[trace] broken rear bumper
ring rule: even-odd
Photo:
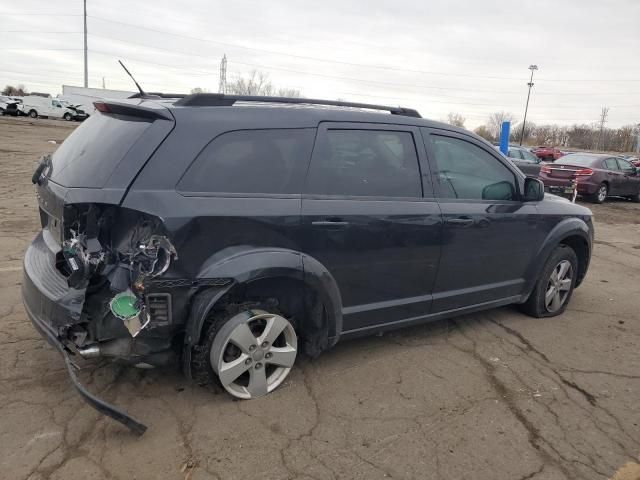
[[[146,426],[119,409],[107,403],[90,393],[79,381],[76,374],[75,367],[70,357],[71,352],[60,339],[58,329],[65,324],[73,323],[73,319],[79,317],[84,292],[71,289],[67,286],[62,276],[55,271],[55,264],[51,257],[53,253],[48,247],[41,232],[27,250],[24,261],[24,277],[22,287],[22,294],[24,306],[28,316],[35,328],[63,357],[67,366],[70,378],[77,391],[87,403],[100,412],[127,426],[130,430],[139,435],[143,434],[146,430]]]

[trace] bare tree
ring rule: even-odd
[[[449,112],[447,116],[447,123],[451,124],[451,125],[464,128],[465,124],[466,118],[460,114],[455,112]]]
[[[509,121],[513,124],[515,121],[515,117],[513,114],[506,112],[502,111],[500,112],[495,112],[490,115],[487,123],[487,127],[496,141],[500,136],[503,121]]]
[[[301,94],[299,90],[290,88],[278,88],[276,91],[276,96],[295,98],[300,98]]]
[[[253,70],[248,77],[238,77],[233,81],[227,83],[227,93],[239,95],[266,96],[278,96],[301,97],[300,93],[297,89],[278,88],[273,85],[265,73]]]
[[[209,93],[209,90],[204,88],[198,87],[196,87],[191,89],[190,93],[193,94],[205,93]]]
[[[2,91],[2,95],[11,96],[23,96],[28,95],[28,92],[24,85],[21,84],[16,87],[9,85],[6,86]]]
[[[495,139],[492,134],[489,128],[485,125],[481,125],[474,130],[474,134],[475,133],[481,137],[489,141],[494,141]]]
[[[528,121],[525,126],[524,133],[522,140],[523,143],[530,143],[535,135],[536,127],[535,123]],[[513,126],[512,125],[511,141],[515,142],[519,142],[523,133],[522,128],[522,124],[523,123],[519,122]]]

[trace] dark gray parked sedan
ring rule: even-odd
[[[541,159],[534,154],[529,149],[520,146],[510,145],[507,155],[520,170],[526,175],[536,177],[538,176],[541,168]],[[499,150],[499,146],[495,146],[496,150]]]

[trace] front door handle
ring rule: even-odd
[[[475,223],[475,219],[468,217],[459,217],[455,218],[451,218],[446,220],[447,225],[448,224],[460,226],[469,226]]]
[[[335,217],[331,217],[323,220],[313,221],[312,220],[312,225],[315,226],[332,226],[334,227],[345,226],[349,225],[349,222],[345,221],[340,218]]]

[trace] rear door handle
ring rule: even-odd
[[[317,221],[312,221],[312,225],[315,226],[332,226],[334,227],[345,226],[349,225],[349,222],[345,221],[344,222],[341,218],[331,217],[326,219]]]
[[[468,217],[459,217],[455,218],[447,219],[446,223],[452,225],[467,226],[471,225],[475,223],[475,219]]]

